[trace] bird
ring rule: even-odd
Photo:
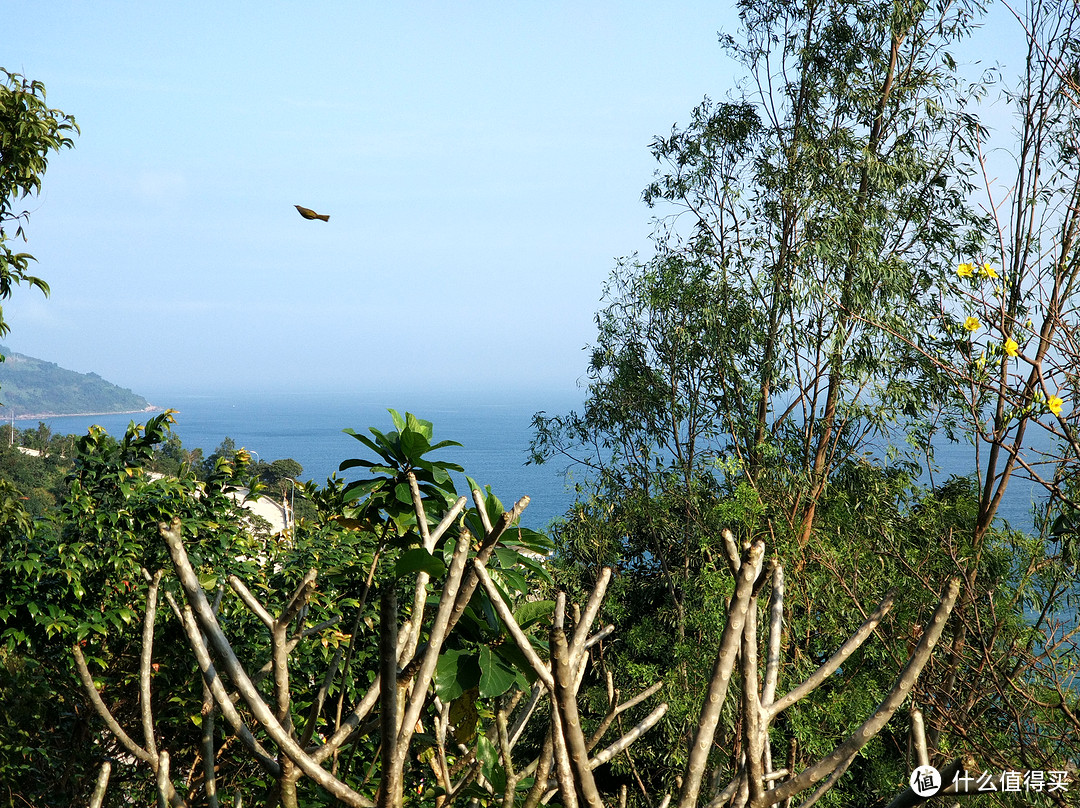
[[[308,208],[298,205],[294,205],[294,206],[303,218],[309,220],[313,220],[317,219],[325,222],[329,222],[329,215],[323,214],[319,214]]]

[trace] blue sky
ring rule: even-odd
[[[6,17],[1,66],[46,83],[49,104],[75,115],[83,131],[74,149],[52,158],[41,197],[30,200],[29,249],[53,295],[22,289],[5,306],[11,348],[103,377],[151,396],[162,391],[264,390],[436,390],[572,392],[585,369],[603,284],[617,256],[649,251],[650,212],[639,199],[655,168],[647,144],[688,116],[704,96],[723,97],[738,72],[716,43],[716,31],[738,27],[734,9],[715,3],[308,3],[185,3],[54,2],[25,4]],[[329,224],[301,220],[294,203],[330,214]]]

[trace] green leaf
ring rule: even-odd
[[[401,431],[400,437],[401,447],[404,454],[410,463],[415,466],[421,460],[423,455],[430,449],[430,444],[428,440],[422,433],[410,428]]]
[[[383,479],[377,479],[373,480],[365,480],[351,483],[343,490],[341,502],[346,503],[352,502],[365,496],[383,486],[386,481]]]
[[[442,448],[453,446],[460,447],[464,445],[454,440],[444,440],[432,445],[431,444],[429,451],[433,451]]]
[[[550,600],[542,601],[527,601],[513,611],[515,620],[522,629],[526,629],[545,617],[553,613],[555,606],[555,602]]]
[[[446,573],[446,566],[443,560],[431,554],[422,547],[409,549],[400,556],[395,566],[395,577],[400,578],[419,571],[427,572],[432,578],[439,579]]]
[[[377,464],[373,461],[353,458],[341,462],[338,471],[344,471],[356,467],[370,468]]]
[[[513,685],[517,677],[517,671],[509,666],[488,646],[482,646],[479,650],[479,664],[481,673],[479,684],[480,695],[484,697],[495,697],[503,694]]]
[[[470,688],[450,703],[449,719],[454,729],[454,736],[460,743],[470,744],[474,738],[479,721],[479,716],[476,706],[476,701],[479,695],[477,688]]]
[[[391,408],[387,408],[389,412],[397,430],[400,432],[406,428],[406,422],[397,411]]]
[[[463,650],[445,650],[438,659],[434,676],[434,685],[439,698],[445,702],[454,700],[462,695],[465,691],[478,686],[480,677],[480,670],[471,651]]]
[[[406,413],[406,429],[417,433],[424,437],[425,441],[429,443],[433,435],[433,424],[429,421],[418,418],[411,413]]]
[[[413,505],[412,495],[410,487],[407,482],[403,482],[396,485],[394,490],[397,501],[407,505]]]
[[[358,433],[351,429],[344,429],[343,432],[352,436],[385,460],[389,460],[390,456],[386,449],[380,446],[367,437]],[[339,468],[339,470],[344,470],[344,468]]]
[[[497,780],[501,779],[496,775],[500,771],[498,750],[494,743],[484,735],[480,735],[477,740],[477,757],[481,764],[481,770],[485,778],[491,782],[498,794],[501,790]],[[503,783],[505,785],[505,777],[502,777]]]
[[[525,528],[515,531],[508,544],[515,544],[539,555],[548,555],[554,550],[554,542],[545,534]]]

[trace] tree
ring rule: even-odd
[[[1080,290],[1080,159],[1075,57],[1080,44],[1080,12],[1076,5],[1030,1],[1014,14],[1028,46],[1017,83],[1005,92],[1015,120],[1014,174],[997,181],[986,161],[995,139],[988,134],[978,143],[989,227],[986,241],[961,256],[944,290],[938,330],[932,337],[913,343],[945,371],[955,411],[976,449],[977,515],[963,564],[966,589],[957,607],[949,668],[934,698],[953,707],[930,715],[933,739],[949,732],[1003,767],[1016,757],[1048,766],[1074,744],[1080,725],[1075,715],[1076,693],[1069,685],[1080,671],[1075,659],[1077,568],[1077,473],[1080,463],[1077,369],[1080,365],[1077,295]],[[981,591],[979,557],[992,551],[995,518],[1007,489],[1018,478],[1036,482],[1046,493],[1035,514],[1037,535],[1016,543],[1011,564],[1021,571],[1011,595],[1015,603],[1026,603],[1024,626],[1009,626],[1017,606],[989,614],[974,600]],[[970,736],[980,717],[992,708],[997,720],[1022,728],[1036,721],[1040,731],[1017,730],[1011,748],[994,749]],[[997,665],[984,663],[987,644],[1009,649]]]
[[[90,805],[101,806],[107,792],[127,803],[214,806],[262,794],[271,805],[441,806],[472,804],[536,806],[558,796],[563,805],[599,808],[612,797],[592,773],[626,751],[663,718],[668,705],[643,706],[660,688],[660,681],[622,700],[602,650],[614,627],[593,629],[613,573],[604,568],[583,604],[525,598],[547,574],[535,557],[551,549],[545,538],[515,525],[529,498],[506,511],[495,497],[470,481],[474,508],[455,495],[448,462],[426,456],[454,442],[434,443],[431,423],[391,411],[397,430],[356,437],[376,455],[341,464],[367,469],[370,476],[322,493],[335,518],[299,528],[288,545],[258,544],[228,492],[242,481],[249,461],[243,451],[215,466],[216,477],[198,482],[189,468],[177,479],[146,474],[155,446],[168,441],[169,412],[113,441],[94,430],[82,440],[63,517],[52,534],[6,523],[0,570],[7,597],[0,615],[9,660],[3,673],[38,683],[24,693],[0,680],[14,712],[31,726],[0,735],[0,772],[22,800],[67,805],[90,793]],[[849,664],[892,606],[892,594],[827,661],[785,696],[778,696],[785,586],[782,566],[766,560],[762,541],[740,549],[730,533],[723,534],[725,557],[737,582],[723,617],[708,695],[701,705],[679,795],[682,807],[744,791],[754,806],[772,805],[815,787],[824,794],[897,710],[930,659],[958,590],[952,582],[896,680],[845,741],[798,776],[771,766],[768,724]],[[738,659],[748,673],[758,649],[757,600],[765,585],[770,586],[769,663],[759,691],[743,693],[738,710],[752,730],[756,750],[724,789],[719,767],[706,784],[706,764]],[[66,661],[73,666],[94,717],[81,714],[82,734],[51,723],[55,703],[77,703]],[[596,717],[581,688],[606,674],[607,694]],[[147,539],[147,520],[172,512],[156,526],[161,543]],[[74,760],[74,788],[53,774]],[[42,742],[49,753],[20,758],[19,752]],[[546,643],[536,630],[550,617]]]
[[[26,240],[24,227],[29,220],[29,212],[15,207],[18,201],[33,193],[39,193],[50,153],[74,146],[71,134],[79,132],[74,117],[46,106],[44,86],[40,82],[30,81],[19,75],[0,68],[0,300],[10,297],[16,285],[27,284],[48,294],[49,288],[45,281],[28,273],[32,255],[15,251],[13,244],[15,238]],[[9,331],[0,309],[0,337]]]
[[[432,425],[410,414],[394,417],[399,429],[386,433],[373,430],[376,459],[347,462],[373,470],[370,478],[322,492],[316,499],[326,508],[318,520],[299,522],[286,539],[261,538],[251,530],[233,491],[250,485],[250,457],[238,449],[230,462],[219,458],[210,477],[197,479],[190,465],[173,477],[148,474],[157,447],[169,443],[169,412],[115,440],[96,429],[82,439],[66,498],[44,521],[10,518],[0,532],[0,580],[6,596],[0,611],[0,652],[6,676],[0,683],[23,722],[0,728],[0,780],[22,798],[50,805],[74,805],[89,796],[92,767],[133,754],[155,774],[149,781],[138,768],[114,768],[109,793],[142,805],[152,802],[159,765],[151,749],[171,750],[172,771],[189,773],[181,794],[204,794],[211,782],[250,795],[274,792],[284,803],[315,788],[287,759],[267,770],[250,757],[210,754],[196,742],[200,730],[226,749],[244,739],[205,706],[200,673],[192,658],[174,652],[187,647],[184,621],[153,612],[147,623],[141,607],[160,597],[180,603],[185,596],[173,570],[158,523],[183,532],[183,554],[197,586],[220,592],[215,619],[228,628],[232,647],[243,660],[259,660],[249,672],[255,679],[278,634],[264,634],[263,610],[249,608],[256,600],[269,610],[305,602],[281,624],[305,627],[306,640],[287,652],[295,683],[287,700],[298,716],[295,742],[307,744],[318,728],[350,726],[334,744],[340,753],[323,758],[341,778],[360,779],[375,750],[368,737],[351,733],[359,719],[349,715],[368,689],[378,642],[366,627],[379,619],[368,590],[400,587],[409,598],[413,632],[402,636],[402,653],[425,655],[426,586],[445,574],[453,558],[468,549],[482,561],[508,604],[518,600],[544,570],[534,557],[551,548],[544,537],[514,525],[525,499],[506,516],[495,496],[476,487],[473,510],[454,491],[447,464],[426,455],[452,443],[432,444]],[[485,593],[453,618],[458,627],[449,650],[451,665],[436,672],[442,697],[477,716],[514,684],[530,685]],[[143,740],[136,753],[122,735],[98,734],[75,677],[81,664],[111,718]],[[454,517],[430,531],[419,525],[414,487],[425,515],[452,505]],[[327,678],[330,661],[334,670],[322,695],[304,684]],[[485,547],[472,547],[461,535],[490,538]],[[318,588],[304,573],[318,567]],[[198,763],[210,757],[219,761],[210,771]],[[153,695],[142,685],[144,675],[153,678]],[[479,769],[458,785],[468,790]],[[531,605],[537,618],[551,610]],[[464,582],[472,592],[478,587],[475,577]],[[279,666],[274,687],[283,694]],[[333,613],[336,620],[308,619]]]
[[[1015,452],[1008,449],[1025,411],[1072,444],[1064,389],[1076,379],[1069,338],[1036,342],[1050,331],[1027,325],[1045,373],[1028,366],[1021,384],[999,385],[1009,334],[1034,296],[1063,335],[1074,308],[1073,174],[1076,116],[1066,112],[1076,45],[1068,25],[1076,9],[1038,3],[1044,35],[1029,47],[1043,78],[1021,94],[1031,101],[1020,160],[1026,178],[1053,184],[1010,195],[1018,225],[1057,210],[1052,229],[1022,232],[1025,257],[1006,249],[1011,261],[1029,262],[1051,242],[1065,246],[1022,284],[997,290],[976,318],[972,307],[995,285],[986,276],[957,283],[956,264],[981,264],[994,219],[970,208],[986,133],[967,104],[986,90],[961,81],[954,60],[980,9],[969,3],[739,3],[743,37],[721,40],[746,70],[735,99],[698,106],[689,124],[655,140],[653,151],[661,166],[644,199],[659,210],[653,258],[622,260],[606,290],[584,409],[564,417],[536,417],[535,460],[569,459],[594,473],[556,536],[564,568],[560,580],[586,589],[604,563],[619,567],[622,590],[607,615],[635,624],[618,652],[624,672],[670,671],[682,694],[704,686],[699,649],[731,589],[718,536],[728,526],[745,542],[765,537],[789,560],[790,628],[795,672],[848,630],[846,610],[863,610],[894,581],[905,581],[907,609],[926,609],[946,578],[961,574],[964,591],[949,628],[951,655],[932,660],[913,698],[927,713],[931,756],[962,747],[990,767],[1075,754],[1072,623],[1058,611],[1070,586],[1054,536],[1026,537],[993,521]],[[825,803],[886,795],[910,767],[906,736],[888,730]],[[963,433],[982,444],[980,486],[954,479],[929,488],[918,484],[919,465],[933,463],[934,435]],[[835,705],[810,699],[773,730],[802,744],[829,744],[843,717]],[[867,696],[887,685],[875,669],[915,640],[898,628],[882,631],[883,644],[842,674]],[[647,758],[639,746],[628,772],[646,783],[675,776],[666,742]],[[730,713],[719,760],[735,771],[754,734]],[[1057,531],[1069,533],[1068,466],[1054,474]],[[969,337],[967,315],[994,326],[997,351]],[[673,723],[693,716],[669,688]],[[1025,617],[1025,601],[1045,612],[1034,624]],[[1044,61],[1057,47],[1059,68]],[[959,691],[964,707],[949,715]]]
[[[977,221],[963,203],[970,185],[960,157],[975,143],[977,125],[959,100],[978,93],[958,79],[952,59],[940,59],[942,50],[956,46],[970,29],[974,8],[968,3],[911,6],[890,2],[858,5],[824,2],[788,5],[740,3],[745,41],[722,40],[749,75],[743,96],[733,102],[699,105],[689,126],[655,140],[652,151],[663,168],[644,194],[649,205],[666,206],[655,236],[656,256],[649,261],[624,260],[613,274],[592,360],[589,402],[583,414],[537,422],[537,459],[566,453],[599,469],[618,469],[616,488],[650,486],[671,472],[685,490],[694,473],[715,472],[785,500],[776,517],[807,542],[819,501],[833,472],[890,429],[906,426],[941,385],[934,367],[909,342],[932,329],[940,307],[924,294],[945,277],[940,255],[953,255],[977,234]],[[718,470],[713,463],[721,451],[734,465]],[[865,322],[888,323],[895,334]]]

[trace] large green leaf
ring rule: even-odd
[[[480,678],[480,672],[476,658],[470,650],[443,650],[437,662],[434,677],[434,685],[439,698],[445,702],[451,701],[461,696],[465,691],[478,686]]]
[[[406,422],[396,410],[388,407],[388,412],[389,412],[397,430],[400,432],[406,428]]]
[[[423,456],[430,448],[430,444],[428,440],[421,432],[408,428],[400,432],[400,441],[402,451],[410,464],[416,466]]]
[[[418,418],[411,413],[406,413],[406,428],[423,436],[425,440],[429,442],[433,436],[433,426],[432,422]]]
[[[526,629],[545,617],[553,613],[555,606],[555,602],[550,600],[545,600],[541,601],[528,601],[522,604],[513,612],[515,620],[522,629]]]
[[[506,774],[503,767],[499,765],[499,756],[497,746],[485,735],[481,735],[477,740],[477,757],[481,764],[481,771],[483,775],[492,785],[496,793],[501,793],[505,787],[506,779]]]
[[[381,487],[386,481],[382,479],[376,479],[372,480],[366,480],[350,483],[344,490],[342,494],[342,502],[347,503],[352,502],[365,496]]]
[[[399,578],[421,571],[428,573],[433,578],[440,578],[446,573],[446,566],[443,560],[433,555],[421,546],[404,552],[399,558],[395,566],[395,575]]]
[[[503,694],[514,684],[518,674],[516,670],[508,665],[488,646],[482,646],[479,650],[479,661],[480,671],[479,692],[482,697],[495,697]]]
[[[375,452],[386,459],[385,449],[381,447],[369,438],[356,432],[352,428],[348,428],[341,430],[345,433],[350,435]]]

